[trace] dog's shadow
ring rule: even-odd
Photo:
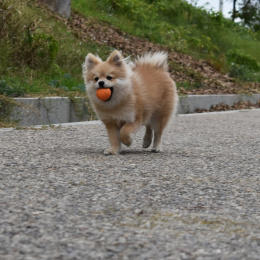
[[[125,155],[125,156],[130,155],[152,155],[156,154],[159,155],[164,153],[155,153],[150,150],[138,149],[132,149],[126,150],[122,149],[116,156]],[[104,150],[100,150],[91,148],[82,148],[80,149],[78,148],[73,151],[77,154],[86,155],[101,155],[107,157],[112,156],[114,155],[106,155],[104,154]]]
[[[143,150],[139,149],[141,150],[137,150],[133,149],[135,150],[121,150],[119,153],[119,155],[129,155],[133,154],[134,155],[138,154],[142,155],[143,154],[147,155],[150,154],[155,154],[149,150]]]

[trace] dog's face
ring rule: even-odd
[[[112,106],[117,104],[124,96],[128,90],[131,85],[130,82],[130,67],[126,63],[123,57],[120,52],[114,51],[104,63],[100,58],[90,54],[87,55],[83,69],[83,73],[87,91],[90,98],[91,98],[92,102],[108,106]],[[96,91],[100,88],[109,88],[111,91],[111,96],[109,100],[103,101],[99,100],[96,96]]]

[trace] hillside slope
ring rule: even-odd
[[[80,13],[74,8],[70,19],[64,19],[45,8],[41,1],[22,0],[16,1],[14,5],[12,0],[6,0],[6,2],[0,2],[0,14],[0,25],[5,29],[1,31],[0,44],[0,93],[11,96],[52,95],[66,95],[74,91],[74,95],[85,95],[85,88],[83,84],[81,65],[88,52],[97,53],[102,59],[106,58],[113,49],[121,50],[125,56],[129,56],[133,59],[145,52],[163,50],[168,52],[170,72],[177,85],[179,94],[203,94],[260,93],[259,82],[243,82],[232,78],[220,72],[205,59],[198,60],[191,56],[176,51],[167,45],[149,41],[147,37],[140,38],[124,31],[110,22],[100,18],[91,16],[84,12]],[[2,9],[7,2],[6,10]],[[8,3],[12,4],[10,9]]]
[[[260,89],[260,84],[256,82],[254,83],[248,83],[238,84],[230,77],[221,73],[218,71],[206,61],[200,61],[196,60],[190,56],[180,53],[171,51],[165,46],[152,43],[144,39],[129,35],[125,33],[105,22],[98,21],[94,19],[85,17],[74,12],[70,20],[64,20],[70,29],[78,32],[78,36],[84,41],[88,41],[90,39],[101,44],[105,44],[115,49],[121,50],[124,55],[129,55],[133,58],[146,52],[153,52],[161,50],[167,51],[169,54],[169,62],[170,72],[173,78],[178,84],[179,93],[184,94],[221,94],[244,93],[259,93]],[[185,83],[188,86],[194,86],[190,89],[185,87]]]

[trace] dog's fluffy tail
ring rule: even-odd
[[[157,69],[161,69],[164,71],[168,72],[168,57],[167,53],[163,52],[157,52],[153,53],[149,52],[150,53],[147,53],[142,56],[137,57],[137,58],[135,61],[135,66],[139,66],[149,65],[156,68]]]

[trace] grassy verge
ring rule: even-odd
[[[0,25],[1,29],[0,36],[0,94],[11,96],[19,96],[39,94],[47,96],[50,95],[66,95],[66,92],[71,91],[78,95],[84,95],[84,91],[81,66],[87,53],[90,52],[108,53],[110,49],[104,45],[100,45],[91,41],[85,42],[80,41],[67,27],[64,22],[56,18],[44,9],[39,7],[35,1],[25,0],[12,1],[10,0],[0,1]]]

